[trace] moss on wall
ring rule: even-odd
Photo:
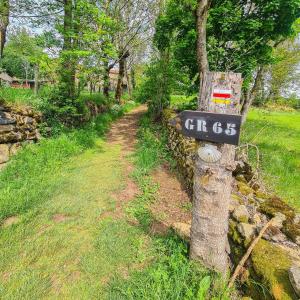
[[[265,240],[261,240],[254,249],[252,255],[253,268],[257,276],[262,279],[263,283],[267,286],[270,292],[275,300],[286,300],[297,299],[289,280],[288,271],[292,263],[286,253],[277,246]]]

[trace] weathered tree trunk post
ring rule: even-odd
[[[199,261],[207,267],[215,270],[225,275],[228,270],[228,259],[226,251],[228,243],[227,235],[228,231],[229,207],[233,179],[232,175],[235,165],[235,150],[234,146],[223,144],[215,144],[198,141],[198,148],[202,147],[207,144],[217,147],[221,155],[221,159],[216,162],[212,162],[208,163],[197,157],[195,164],[194,185],[194,193],[191,234],[191,239],[190,258]],[[209,72],[209,67],[206,44],[206,29],[207,21],[211,0],[198,0],[197,13],[197,32],[198,36],[197,47],[197,56],[199,68],[200,80],[200,86],[198,104],[198,110],[207,112],[229,114],[238,114],[239,110],[242,79],[240,74],[228,73],[217,73]],[[230,99],[214,99],[214,95],[219,96],[224,93],[230,94]],[[219,128],[215,128],[217,133]]]
[[[225,275],[228,269],[228,260],[226,251],[228,243],[227,237],[228,229],[229,206],[233,180],[232,173],[235,167],[235,146],[224,144],[215,144],[198,141],[199,148],[205,145],[210,144],[218,148],[222,155],[221,159],[215,163],[208,163],[202,160],[198,157],[196,160],[194,180],[194,191],[193,216],[191,232],[191,242],[190,257],[204,264],[205,266],[220,272]],[[202,85],[202,102],[201,109],[207,112],[227,114],[238,114],[239,108],[242,81],[241,74],[227,73],[219,73],[207,72],[205,81]],[[232,93],[231,99],[215,99],[212,96],[225,91]]]

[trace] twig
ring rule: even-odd
[[[228,288],[231,289],[234,284],[235,281],[239,275],[243,267],[250,256],[253,250],[262,237],[266,231],[272,224],[274,219],[272,219],[265,225],[259,234],[253,241],[243,258],[242,258],[235,271],[229,282]]]

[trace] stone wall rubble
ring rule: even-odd
[[[4,167],[9,160],[11,156],[16,154],[16,153],[24,144],[33,143],[37,141],[41,138],[38,128],[38,126],[42,119],[42,115],[36,112],[28,107],[24,107],[14,106],[2,103],[0,103],[0,169]]]

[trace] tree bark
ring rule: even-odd
[[[71,0],[64,0],[64,19],[63,40],[64,40],[63,44],[62,58],[60,74],[60,85],[61,93],[66,97],[71,99],[75,97],[75,80],[76,64],[72,52],[74,50],[73,43],[72,35],[73,31],[73,14],[74,16],[73,1]]]
[[[3,57],[4,47],[5,46],[6,38],[7,28],[9,24],[9,13],[10,9],[9,0],[0,0],[0,12],[1,10],[0,19],[0,59],[4,58]]]
[[[192,217],[191,237],[190,258],[200,262],[207,267],[219,272],[225,276],[228,270],[228,258],[226,250],[228,243],[228,229],[229,207],[233,179],[232,174],[235,164],[235,147],[227,144],[215,144],[198,141],[198,148],[208,145],[215,146],[221,153],[221,159],[215,163],[208,163],[202,160],[197,156],[195,164],[194,185],[194,193]],[[215,73],[209,72],[209,67],[206,44],[206,28],[209,8],[211,3],[209,0],[198,0],[197,15],[197,31],[198,35],[197,50],[197,56],[199,68],[200,80],[200,88],[198,102],[198,110],[217,113],[228,113],[237,114],[241,90],[241,75],[230,73]],[[220,106],[212,101],[213,87],[221,89],[231,89],[235,106],[229,105]]]
[[[232,172],[235,168],[235,146],[224,144],[215,144],[198,141],[198,146],[202,147],[209,143],[214,146],[222,153],[221,160],[215,163],[208,163],[197,157],[196,162],[194,180],[194,191],[193,216],[191,232],[191,242],[190,257],[202,263],[206,266],[219,272],[225,275],[228,270],[228,259],[226,250],[228,243],[227,235],[228,231],[229,206],[233,180]],[[241,74],[227,73],[216,73],[208,72],[202,86],[202,91],[203,107],[206,107],[208,112],[218,113],[237,114],[238,110],[240,98],[242,81]],[[211,97],[213,88],[224,89],[232,89],[232,101],[237,104],[234,106],[220,106],[212,101]]]
[[[209,70],[209,66],[207,54],[207,50],[206,41],[207,39],[206,34],[206,30],[208,14],[211,3],[211,0],[198,0],[197,12],[197,36],[198,34],[197,43],[197,58],[199,70],[200,80],[200,86],[198,102],[199,110],[204,110],[206,109],[203,104],[205,100],[204,95],[202,91],[205,86],[206,77]]]
[[[134,67],[132,67],[131,70],[131,81],[132,89],[135,90],[136,86],[135,71]]]
[[[129,55],[129,52],[124,52],[126,53],[121,53],[119,57],[119,70],[117,86],[115,96],[116,102],[119,104],[121,104],[121,99],[123,92],[123,81],[125,73],[125,68],[126,60]]]
[[[108,64],[105,68],[104,72],[103,81],[103,92],[104,96],[108,99],[109,98],[110,84],[110,72],[113,67],[113,66]]]
[[[125,74],[127,85],[128,94],[130,99],[132,99],[132,89],[130,77],[128,70],[127,60],[125,60]]]
[[[249,111],[254,99],[255,99],[256,95],[258,94],[262,79],[263,79],[264,71],[264,70],[263,66],[260,66],[257,71],[253,87],[249,90],[244,92],[244,100],[243,105],[241,111],[242,119],[242,123],[245,123]]]
[[[35,64],[34,69],[34,93],[37,97],[38,94],[39,88],[39,68],[38,64]]]

